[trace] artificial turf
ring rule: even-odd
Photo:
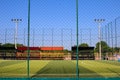
[[[76,61],[74,60],[30,60],[30,77],[76,77]],[[120,77],[120,62],[114,61],[103,61],[87,60],[79,60],[79,76],[82,77],[95,77],[93,78],[100,77],[106,77],[104,78],[111,77]],[[25,60],[0,60],[0,77],[27,77],[27,61]]]

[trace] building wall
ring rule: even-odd
[[[40,50],[47,51],[45,50],[49,51],[47,50],[52,51],[56,50],[55,51],[57,50],[59,51],[63,50],[63,47],[40,47]]]
[[[61,51],[63,51],[63,47],[32,47],[28,48],[30,49],[30,59],[42,59],[40,60],[44,59],[45,61],[45,59],[50,60],[54,59],[52,60],[56,59],[59,60],[57,59],[62,60],[64,59],[64,53]],[[27,59],[28,54],[26,50],[27,50],[27,47],[18,47],[18,51],[20,51],[16,53],[16,58],[19,59]]]

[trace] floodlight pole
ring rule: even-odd
[[[101,23],[105,21],[105,19],[94,19],[94,21],[98,23],[98,29],[99,37],[98,35],[99,43],[99,57],[101,61]]]
[[[11,19],[11,21],[15,23],[16,27],[15,28],[15,34],[14,39],[15,49],[17,49],[17,41],[18,29],[18,23],[22,21],[22,19]]]

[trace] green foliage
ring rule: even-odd
[[[2,46],[2,43],[0,43],[0,46]]]
[[[5,43],[7,44],[3,44],[2,47],[14,47],[14,44],[10,43]]]
[[[15,44],[10,43],[6,43],[4,44],[0,43],[0,46],[1,48],[4,47],[2,48],[7,47],[13,47],[14,49],[15,45]],[[16,51],[12,49],[13,50],[10,49],[8,50],[1,50],[0,52],[12,53],[16,52]],[[23,44],[17,44],[17,46],[23,46]]]
[[[5,47],[14,47],[16,45],[11,43],[10,43],[6,43],[4,44],[0,44],[0,46]],[[20,46],[25,46],[22,44],[17,44],[18,48]]]
[[[101,41],[101,52],[104,53],[111,51],[111,49],[105,41]],[[96,45],[95,52],[99,52],[99,41]]]
[[[113,51],[119,53],[120,48],[116,47],[112,50],[115,50]]]
[[[118,47],[109,47],[109,46],[105,41],[101,41],[101,50],[104,55],[107,53],[111,53],[111,52],[115,53],[119,53],[120,48]],[[95,52],[99,52],[99,41],[96,45]]]
[[[90,46],[86,43],[83,43],[78,46],[80,47],[88,47]]]

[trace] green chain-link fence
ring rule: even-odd
[[[113,79],[117,79],[119,80],[120,74],[120,44],[119,40],[120,38],[119,32],[120,20],[119,16],[120,12],[119,6],[120,2],[119,0],[100,0],[102,1],[94,0],[33,0],[0,0],[0,79],[6,78],[10,79],[17,78],[23,79],[23,78],[27,79],[27,78],[31,79],[36,78],[41,79],[54,78],[61,79],[59,78],[68,79],[90,79],[109,79],[109,78]],[[105,21],[101,23],[101,26],[97,24],[94,20],[99,21],[98,19],[105,19]],[[101,53],[99,52],[101,48]]]

